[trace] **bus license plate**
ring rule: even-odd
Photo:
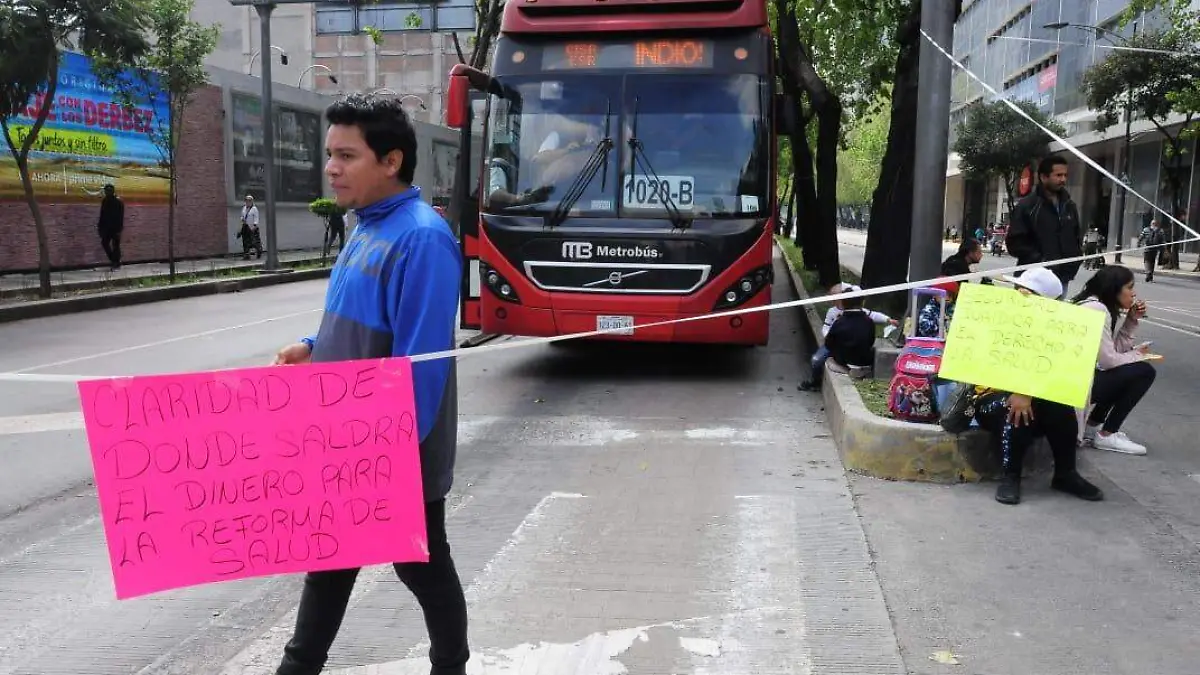
[[[653,209],[666,208],[667,198],[680,210],[692,210],[695,199],[694,177],[688,176],[677,176],[671,175],[654,177],[643,175],[626,175],[623,190],[624,203],[626,207],[633,208]]]
[[[633,335],[634,320],[632,316],[597,316],[597,330],[602,331],[612,331],[612,334],[629,335]]]

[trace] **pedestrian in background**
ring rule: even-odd
[[[250,260],[250,251],[255,250],[257,259],[262,257],[262,245],[259,227],[259,213],[252,195],[246,195],[241,215],[241,226],[237,237],[242,240],[244,259]]]
[[[1081,257],[1082,253],[1082,231],[1077,208],[1066,190],[1068,175],[1068,161],[1061,156],[1051,155],[1040,162],[1038,172],[1039,185],[1018,203],[1011,213],[1006,243],[1009,253],[1016,257],[1019,266],[1044,264],[1061,280],[1064,297],[1070,282],[1075,278],[1081,265],[1080,261],[1054,264],[1059,260]]]
[[[124,224],[124,203],[115,193],[115,186],[107,183],[103,188],[104,196],[101,202],[97,228],[101,245],[108,259],[112,270],[120,269],[121,264],[121,240]]]

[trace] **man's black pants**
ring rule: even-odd
[[[100,232],[100,242],[103,249],[110,262],[114,266],[121,264],[120,233]]]
[[[1158,250],[1154,248],[1153,252],[1146,253],[1144,256],[1144,261],[1147,281],[1152,281],[1159,255]]]
[[[466,603],[463,590],[451,556],[445,528],[445,499],[425,504],[427,533],[430,556],[429,563],[397,563],[393,566],[399,578],[414,595],[422,608],[430,640],[431,675],[464,675],[468,656]],[[275,675],[317,675],[325,665],[329,650],[341,625],[359,569],[308,573],[306,577],[294,635],[285,648],[283,659]]]

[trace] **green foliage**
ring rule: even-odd
[[[377,46],[381,45],[383,42],[383,31],[374,26],[364,26],[361,30],[370,37],[373,43]]]
[[[898,47],[894,37],[898,26],[906,17],[912,0],[791,0],[796,12],[802,40],[811,51],[812,61],[818,73],[840,100],[849,119],[859,119],[886,109],[887,99],[880,96],[891,81]]]
[[[966,177],[971,179],[999,176],[1005,184],[1010,206],[1014,203],[1014,190],[1022,170],[1043,153],[1052,138],[1014,111],[1003,100],[973,104],[964,122],[957,127],[958,136],[951,150],[960,155],[960,165]],[[1061,136],[1065,132],[1061,124],[1044,113],[1031,102],[1022,100],[1013,102],[1036,121]]]
[[[839,204],[858,204],[869,203],[879,179],[881,167],[886,150],[890,125],[890,114],[883,108],[851,122],[844,148],[839,152],[838,163],[837,195]]]
[[[1183,54],[1117,50],[1084,73],[1082,86],[1088,105],[1099,112],[1097,124],[1102,130],[1119,122],[1127,104],[1135,114],[1152,121],[1169,140],[1172,135],[1162,126],[1173,112],[1190,118],[1200,112],[1200,57]],[[1200,34],[1194,17],[1181,17],[1180,23],[1165,30],[1141,32],[1129,41],[1130,46],[1172,52],[1192,52]]]
[[[327,222],[330,218],[343,216],[347,210],[339,206],[333,199],[325,198],[320,198],[311,202],[308,207],[309,211]]]
[[[405,27],[411,29],[420,29],[423,25],[423,21],[420,15],[415,12],[410,12],[405,18]]]

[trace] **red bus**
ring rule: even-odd
[[[768,311],[633,330],[643,324],[769,304],[772,284],[772,236],[776,214],[776,134],[786,132],[789,105],[775,89],[775,63],[765,0],[510,0],[505,7],[490,74],[457,64],[450,75],[447,125],[460,130],[461,146],[450,220],[458,225],[466,266],[461,325],[494,335],[551,336],[599,330],[613,330],[606,338],[642,341],[763,345],[768,339]]]

